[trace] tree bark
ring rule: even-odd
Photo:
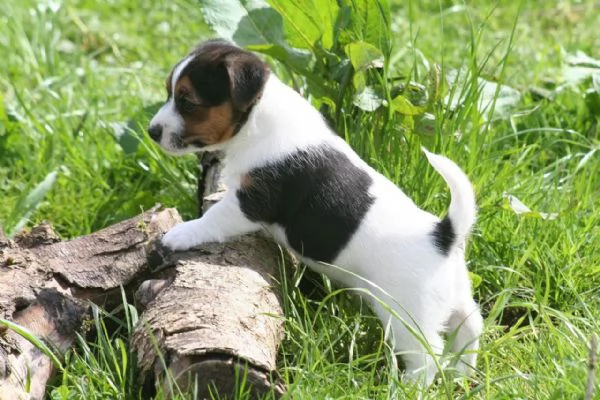
[[[209,397],[212,392],[226,397],[235,392],[243,380],[254,398],[269,392],[278,397],[285,391],[275,372],[277,351],[283,331],[283,311],[276,291],[281,251],[270,240],[258,235],[246,236],[225,244],[206,244],[193,251],[165,255],[156,239],[181,220],[175,209],[156,208],[93,234],[62,242],[49,224],[44,223],[9,241],[0,229],[0,318],[14,322],[26,328],[61,355],[72,345],[92,302],[109,309],[122,303],[121,288],[134,297],[142,313],[132,339],[132,347],[136,351],[141,380],[161,386],[167,398],[196,386],[199,398]],[[15,332],[0,325],[0,400],[42,399],[48,379],[55,373],[56,366],[37,348]],[[203,209],[218,201],[224,190],[220,184],[220,164],[212,155],[203,160]]]
[[[58,353],[63,353],[71,346],[88,310],[89,300],[107,307],[121,303],[120,286],[131,292],[137,279],[148,272],[146,257],[146,245],[181,220],[175,210],[156,207],[144,214],[84,237],[62,242],[49,224],[43,223],[27,233],[19,234],[13,242],[0,233],[0,318],[16,323],[40,338]],[[0,400],[42,399],[47,381],[55,371],[55,367],[48,358],[33,345],[15,332],[5,328],[0,328]]]
[[[244,380],[253,398],[270,393],[279,398],[285,391],[275,372],[277,352],[283,332],[283,313],[280,300],[276,293],[278,270],[281,252],[273,242],[260,235],[247,235],[231,242],[206,244],[194,250],[164,257],[153,257],[161,264],[174,266],[171,278],[144,282],[136,294],[136,298],[150,300],[133,335],[133,346],[138,354],[138,364],[141,368],[143,379],[153,381],[158,378],[167,397],[193,388],[200,398],[208,398],[212,392],[226,397],[235,394]],[[207,154],[201,161],[204,171],[202,204],[204,212],[221,197],[225,190],[220,182],[220,165],[214,155]]]

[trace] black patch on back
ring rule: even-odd
[[[368,192],[373,180],[366,172],[352,164],[345,154],[328,146],[322,146],[299,151],[289,155],[282,160],[249,171],[249,185],[238,190],[237,194],[241,209],[250,220],[280,225],[284,228],[288,242],[296,252],[316,261],[332,262],[355,233],[374,200]]]
[[[434,243],[441,254],[445,256],[448,255],[449,252],[456,239],[456,235],[450,218],[447,215],[445,218],[438,222],[436,224],[432,234],[434,241]]]

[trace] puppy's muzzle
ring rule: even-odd
[[[156,124],[149,126],[148,131],[149,135],[155,142],[160,143],[161,137],[162,137],[163,127],[159,124]]]

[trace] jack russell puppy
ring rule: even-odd
[[[201,44],[175,66],[166,81],[168,99],[149,124],[149,135],[169,153],[177,155],[202,151],[224,151],[223,178],[228,190],[222,199],[200,218],[177,225],[162,238],[162,245],[171,250],[185,250],[207,242],[220,241],[264,229],[312,268],[346,286],[364,288],[373,293],[370,304],[384,325],[391,324],[393,350],[402,357],[408,377],[425,385],[431,384],[438,369],[436,359],[443,349],[442,332],[452,338],[451,350],[461,354],[457,368],[468,374],[475,367],[482,322],[480,311],[473,299],[464,256],[465,241],[475,220],[476,207],[473,189],[467,177],[456,164],[444,157],[424,151],[430,163],[450,186],[451,198],[448,215],[442,219],[418,208],[398,187],[359,158],[347,143],[333,132],[316,109],[298,93],[280,81],[257,56],[222,40],[211,40]]]

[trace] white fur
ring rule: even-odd
[[[477,306],[472,298],[462,245],[475,219],[474,194],[468,179],[456,164],[441,156],[425,152],[430,162],[449,184],[452,198],[449,214],[462,243],[453,246],[449,256],[441,255],[433,243],[431,233],[439,218],[418,208],[399,188],[360,159],[344,141],[330,131],[320,114],[302,97],[272,75],[266,84],[263,95],[239,133],[224,146],[225,158],[224,180],[230,191],[200,219],[180,224],[165,235],[163,243],[171,249],[186,249],[205,242],[218,241],[264,228],[283,244],[287,245],[281,226],[265,226],[249,221],[241,211],[235,193],[240,186],[241,177],[251,169],[278,160],[299,149],[327,144],[347,155],[354,164],[368,173],[374,180],[369,192],[375,200],[353,237],[333,262],[339,268],[305,260],[309,266],[348,286],[368,289],[391,308],[392,312],[372,298],[371,304],[383,323],[391,322],[394,349],[404,358],[408,376],[425,384],[431,383],[437,371],[435,356],[444,349],[440,332],[456,332],[452,348],[456,351],[466,351],[459,368],[467,372],[475,366],[478,338],[482,330],[482,320]],[[420,342],[419,336],[427,342],[427,347]]]
[[[179,155],[198,150],[190,148],[182,149],[174,145],[173,141],[176,137],[180,136],[183,129],[184,121],[180,114],[177,111],[175,105],[175,95],[172,93],[168,100],[159,110],[152,119],[149,125],[152,126],[158,125],[162,126],[163,132],[161,137],[160,144],[165,150],[172,154]],[[171,79],[171,87],[174,88],[182,71],[189,63],[193,58],[193,56],[189,56],[178,64],[173,71]]]
[[[449,214],[454,216],[453,223],[454,230],[459,238],[459,243],[465,240],[476,219],[476,211],[475,196],[470,181],[455,163],[444,157],[430,153],[424,147],[423,150],[430,163],[444,179],[450,187],[452,197],[449,209]]]

